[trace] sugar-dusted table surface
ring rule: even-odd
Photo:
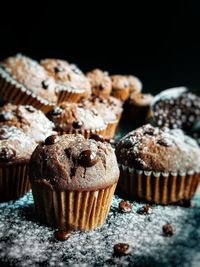
[[[33,201],[31,192],[22,198],[14,202],[0,203],[0,266],[107,266],[191,266],[195,267],[200,265],[200,188],[193,201],[193,207],[188,208],[173,206],[154,206],[152,215],[140,215],[135,211],[144,204],[132,202],[133,206],[132,212],[125,214],[119,213],[117,208],[120,200],[117,196],[114,196],[109,214],[105,224],[99,229],[88,232],[74,232],[68,240],[64,242],[56,241],[53,236],[53,230],[40,224],[35,221],[34,212]],[[133,248],[132,253],[128,256],[118,257],[113,254],[113,245],[119,242],[125,242],[130,244]],[[162,233],[162,225],[168,222],[175,226],[176,232],[172,237],[165,237]]]

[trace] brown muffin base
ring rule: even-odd
[[[124,165],[120,165],[120,176],[119,181],[117,187],[116,193],[124,197],[131,198],[136,200],[148,202],[157,204],[166,205],[178,202],[182,200],[190,200],[194,195],[198,185],[199,181],[200,173],[196,173],[192,172],[188,173],[166,173],[150,172],[139,170],[135,170]]]
[[[32,184],[32,189],[34,200],[36,213],[38,218],[41,222],[54,228],[64,229],[85,230],[90,230],[98,227],[103,224],[106,218],[110,208],[112,197],[114,193],[116,187],[116,183],[106,188],[93,191],[52,191],[48,186],[43,183],[38,183],[36,182]]]
[[[84,90],[80,91],[81,90],[73,90],[73,87],[72,89],[66,90],[62,90],[62,89],[57,91],[57,93],[58,101],[57,99],[58,104],[64,102],[75,103],[79,102],[79,101],[83,95],[84,94]]]
[[[126,89],[117,90],[113,90],[111,94],[112,96],[120,100],[120,101],[124,101],[123,102],[127,100],[129,96],[130,90],[128,86]]]
[[[19,165],[11,166],[13,165],[7,166],[1,166],[0,169],[0,202],[4,201],[13,200],[23,196],[26,193],[30,190],[30,185],[28,177],[28,171],[27,164],[17,164]]]

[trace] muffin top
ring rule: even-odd
[[[43,145],[38,146],[33,153],[30,162],[30,178],[31,182],[43,182],[48,185],[53,189],[62,191],[63,190],[77,190],[81,191],[88,190],[95,190],[109,186],[118,181],[119,173],[115,154],[113,149],[108,143],[104,142],[96,141],[92,139],[86,139],[81,135],[72,135],[70,134],[61,136],[62,137],[54,136],[48,137]]]
[[[58,59],[45,59],[40,61],[41,64],[55,80],[59,83],[63,85],[66,85],[72,88],[77,91],[77,90],[85,96],[89,96],[91,93],[91,87],[89,79],[88,79],[76,65],[72,64],[70,64],[66,61]]]
[[[195,140],[190,137],[186,135],[179,129],[158,128],[147,124],[129,133],[118,142],[116,149],[116,153],[119,163],[136,169],[148,171],[161,172],[173,172],[200,171],[200,149],[197,144]]]
[[[13,126],[1,125],[0,128],[0,165],[6,165],[22,163],[26,163],[29,159],[37,144],[36,145],[35,141],[25,134],[22,130],[17,128]]]
[[[143,86],[141,81],[140,80],[140,79],[135,76],[131,75],[128,75],[127,77],[129,84],[130,89],[130,93],[136,93],[136,92],[138,93],[142,91],[142,86]]]
[[[57,107],[51,110],[47,115],[50,120],[54,122],[56,130],[62,132],[67,132],[70,130],[82,130],[80,129],[87,130],[105,129],[106,125],[101,116],[100,116],[95,108],[84,107],[82,104],[74,103],[70,103],[64,102],[66,103],[62,103]]]
[[[151,103],[153,99],[153,96],[150,94],[135,93],[137,92],[133,93],[132,93],[129,98],[129,104],[131,105],[145,107],[150,107]]]
[[[101,69],[95,69],[87,73],[86,76],[90,79],[90,83],[92,88],[92,94],[98,96],[109,96],[111,92],[112,87],[112,83],[110,78],[108,74],[108,72],[100,70]]]
[[[22,54],[17,54],[16,56],[10,57],[1,62],[0,66],[4,68],[5,71],[9,74],[11,79],[15,79],[18,82],[28,90],[38,97],[40,97],[50,102],[55,103],[57,100],[56,91],[57,85],[52,77],[50,77],[44,68],[37,62],[25,56],[20,55]]]
[[[165,126],[171,128],[180,128],[185,131],[189,131],[195,124],[200,118],[200,97],[190,92],[184,87],[178,87],[176,88],[172,88],[164,91],[159,94],[153,99],[152,106],[153,118],[156,125],[161,126]]]
[[[129,89],[130,89],[130,85],[129,78],[127,76],[123,75],[111,75],[110,78],[111,76],[112,86],[112,90],[123,90],[128,88]]]
[[[54,124],[39,110],[38,110],[31,106],[27,105],[23,106],[24,105],[17,105],[7,104],[2,107],[0,107],[0,126],[5,125],[14,126],[18,128],[20,128],[30,137],[36,141],[34,142],[41,142],[45,140],[47,136],[51,135],[56,133],[52,130],[54,128]]]

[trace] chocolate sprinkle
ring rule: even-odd
[[[170,236],[174,235],[174,230],[171,224],[167,223],[168,224],[163,225],[162,230],[163,230],[163,234],[166,236]]]
[[[54,236],[56,240],[61,241],[65,241],[71,236],[71,232],[70,231],[62,230],[57,230],[54,232]]]
[[[137,210],[137,213],[143,215],[152,214],[153,211],[151,206],[149,205],[145,205],[141,207]]]
[[[45,139],[45,145],[52,145],[59,141],[59,137],[56,135],[52,135],[48,137]]]
[[[115,244],[114,247],[114,251],[115,255],[120,256],[125,256],[129,254],[130,254],[131,250],[131,248],[129,244],[125,243],[117,243],[119,244]]]
[[[123,200],[119,202],[119,204],[118,208],[120,212],[124,213],[128,213],[132,211],[132,206],[130,202],[126,201],[123,201]]]

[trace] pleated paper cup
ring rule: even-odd
[[[193,172],[193,171],[181,173],[164,173],[158,172],[137,170],[124,165],[120,165],[120,176],[116,191],[119,195],[141,201],[165,205],[178,202],[182,200],[190,200],[194,195],[198,185],[199,181],[200,173]]]
[[[64,102],[75,103],[79,102],[79,101],[83,95],[84,95],[85,91],[84,89],[77,89],[73,87],[68,87],[70,86],[62,87],[61,85],[60,89],[58,86],[57,90],[57,94],[58,100],[57,99],[58,104]]]
[[[91,135],[94,134],[100,135],[104,137],[106,137],[106,129],[107,131],[106,125],[104,128],[92,129],[88,130],[82,129],[73,129],[73,128],[68,130],[64,132],[58,131],[58,133],[62,135],[62,134],[66,133],[67,134],[79,134],[83,135],[86,139],[90,138]]]
[[[116,121],[108,122],[107,125],[104,136],[106,139],[112,139],[114,137],[116,130],[116,129],[118,125],[118,120],[114,120]]]
[[[26,193],[30,190],[30,185],[28,177],[28,165],[26,162],[25,164],[21,164],[5,166],[0,166],[0,202],[4,201],[13,200],[23,196]]]
[[[31,105],[37,109],[38,109],[46,113],[51,110],[54,106],[54,104],[46,100],[41,97],[36,95],[27,88],[12,77],[4,69],[0,67],[0,99],[6,102],[10,102],[17,105]]]
[[[124,102],[125,101],[127,100],[129,96],[130,89],[128,86],[126,89],[112,90],[112,91],[111,95]]]
[[[112,197],[114,193],[116,187],[116,183],[108,187],[94,191],[55,191],[51,190],[49,186],[44,183],[40,182],[33,182],[31,186],[34,200],[36,213],[40,221],[45,224],[54,228],[64,229],[85,230],[90,230],[98,227],[102,225],[105,221],[110,208]]]

